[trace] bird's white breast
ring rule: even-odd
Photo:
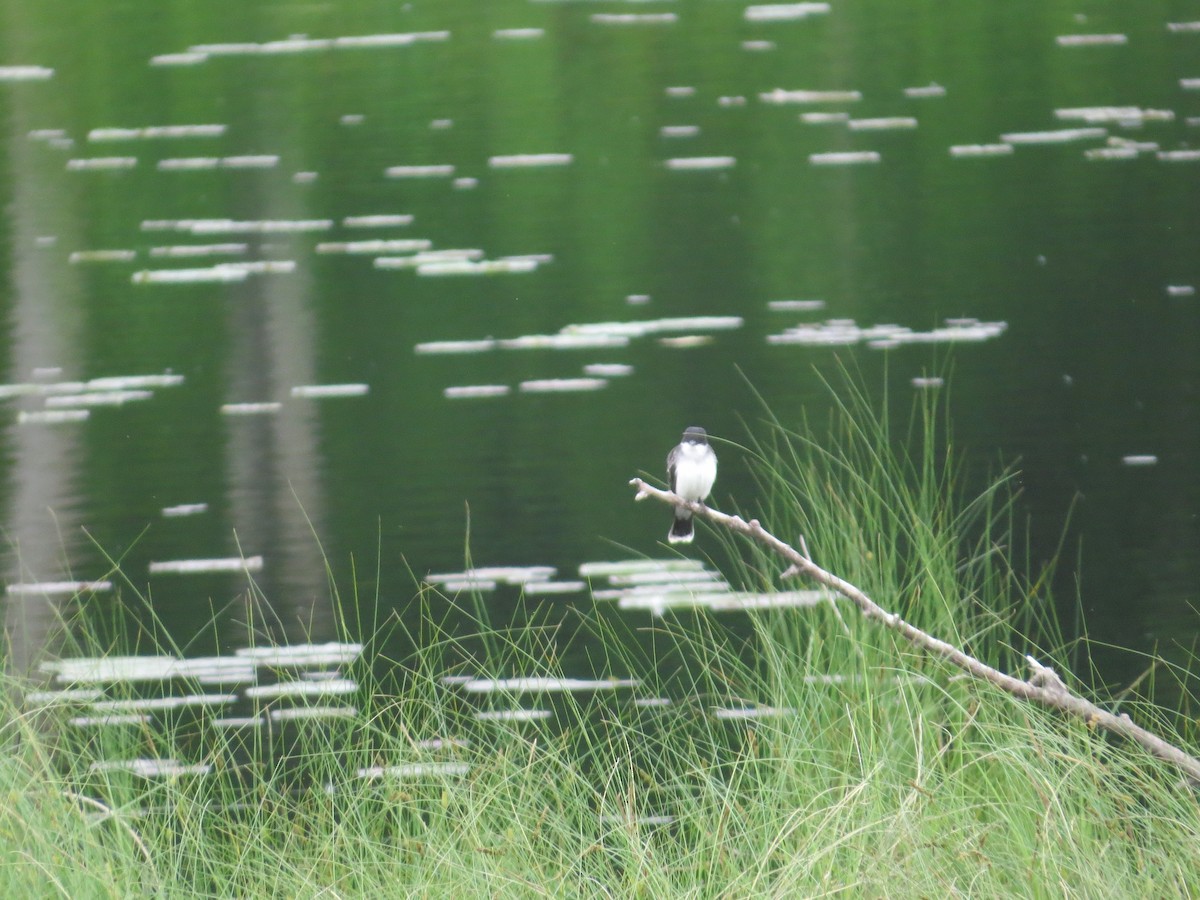
[[[703,500],[708,496],[715,481],[717,470],[716,456],[708,445],[685,443],[679,447],[680,452],[675,462],[675,492],[686,499],[695,500]]]

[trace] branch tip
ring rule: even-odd
[[[1028,680],[1000,671],[957,647],[907,622],[897,613],[884,609],[859,588],[813,562],[803,536],[799,536],[800,551],[765,530],[756,517],[747,522],[739,516],[723,513],[696,502],[686,500],[671,492],[655,488],[636,478],[628,482],[638,489],[635,501],[650,497],[672,506],[684,506],[714,524],[745,534],[789,563],[780,578],[804,575],[851,601],[866,619],[879,622],[931,656],[946,660],[963,671],[965,677],[990,683],[1014,696],[1055,709],[1084,721],[1089,728],[1100,728],[1137,742],[1153,756],[1173,764],[1185,773],[1190,784],[1200,786],[1200,759],[1138,725],[1126,714],[1108,712],[1086,698],[1074,693],[1051,667],[1043,665],[1032,656],[1026,656],[1031,673]]]

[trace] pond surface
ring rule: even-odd
[[[503,568],[488,602],[502,620],[526,580],[545,603],[588,605],[579,565],[640,554],[662,557],[667,518],[632,502],[626,481],[643,470],[658,477],[665,453],[688,424],[738,442],[761,413],[756,390],[783,421],[820,420],[839,364],[860,370],[868,384],[904,397],[950,367],[954,432],[978,476],[1019,458],[1037,561],[1053,555],[1070,514],[1069,542],[1081,540],[1081,592],[1091,638],[1144,649],[1192,645],[1200,596],[1200,41],[1200,10],[1172,3],[777,4],[654,2],[205,3],[173,6],[133,0],[95,5],[5,2],[0,37],[0,305],[3,309],[0,507],[5,533],[6,620],[17,663],[38,659],[58,601],[88,582],[112,580],[110,557],[143,592],[179,646],[194,655],[244,643],[246,570],[261,587],[288,641],[335,640],[326,561],[347,597],[352,570],[370,622],[407,607],[418,575],[462,573],[468,523],[474,564]],[[723,445],[716,503],[753,510],[755,487],[735,446]],[[1136,673],[1137,662],[1112,662],[1116,681]],[[553,567],[536,578],[511,575],[510,567]]]

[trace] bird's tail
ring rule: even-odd
[[[675,511],[675,517],[668,535],[668,543],[690,543],[694,536],[694,525],[691,512],[678,507]]]

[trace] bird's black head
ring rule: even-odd
[[[704,428],[693,426],[687,428],[682,435],[682,441],[688,443],[707,444],[707,435]]]

